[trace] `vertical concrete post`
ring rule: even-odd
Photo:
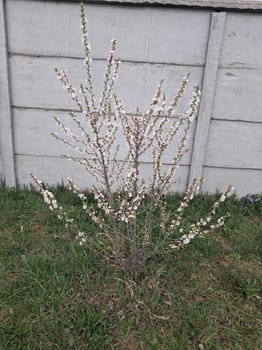
[[[7,38],[5,15],[6,15],[5,8],[5,0],[0,0],[0,142],[1,148],[3,176],[8,186],[12,187],[16,185],[15,171],[14,156],[13,137],[12,126],[12,114],[10,94],[10,89],[9,72],[8,61]]]
[[[200,104],[196,128],[193,145],[191,165],[189,177],[189,184],[196,177],[200,177],[202,176],[204,161],[208,138],[209,129],[212,113],[217,80],[217,76],[219,65],[220,53],[222,45],[226,15],[224,12],[213,12],[211,22],[209,38],[207,51],[205,67],[203,81],[201,102]]]

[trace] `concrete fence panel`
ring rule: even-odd
[[[203,190],[211,192],[222,190],[230,183],[235,185],[238,195],[262,191],[262,29],[261,4],[257,1],[227,2],[210,0],[205,2],[180,0],[154,1],[149,4],[142,1],[88,1],[87,7],[88,25],[93,58],[93,74],[95,89],[98,96],[103,84],[103,75],[111,38],[117,38],[118,54],[122,61],[117,91],[124,101],[127,110],[133,111],[136,107],[147,108],[161,78],[165,80],[164,86],[168,99],[174,95],[181,80],[187,73],[191,74],[190,85],[177,112],[176,118],[186,109],[194,86],[201,85],[202,97],[198,116],[192,128],[189,146],[190,150],[182,162],[174,190],[183,191],[194,176],[204,176]],[[70,175],[83,189],[92,185],[92,179],[78,166],[61,157],[69,150],[49,134],[57,129],[52,117],[56,115],[67,120],[66,111],[77,109],[55,77],[54,68],[66,68],[76,88],[84,80],[84,73],[78,1],[28,0],[0,0],[0,172],[10,186],[17,184],[29,184],[31,171],[50,184],[57,184]],[[150,158],[143,157],[143,174],[150,175]],[[167,164],[170,153],[164,160]]]

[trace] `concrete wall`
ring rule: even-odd
[[[149,104],[159,80],[164,77],[167,96],[171,97],[185,74],[191,73],[191,84],[180,110],[184,110],[193,87],[200,83],[203,92],[199,115],[193,127],[189,153],[183,161],[175,189],[183,192],[193,176],[204,176],[203,190],[213,192],[217,189],[223,190],[229,182],[235,186],[239,195],[262,191],[262,87],[262,14],[251,12],[215,12],[211,9],[180,7],[119,5],[106,3],[100,4],[92,3],[88,4],[89,32],[94,61],[94,77],[97,92],[102,85],[103,70],[111,38],[116,37],[118,44],[118,53],[122,63],[117,88],[128,107],[145,107]],[[75,108],[56,79],[54,68],[66,68],[76,86],[83,80],[83,70],[79,18],[79,7],[76,2],[23,0],[0,0],[1,7],[0,26],[0,137],[1,147],[0,170],[9,185],[29,184],[31,171],[52,185],[71,175],[83,188],[91,185],[91,180],[80,168],[60,156],[69,151],[49,135],[55,128],[52,115],[64,115],[63,110]],[[144,169],[147,174],[150,168],[145,158]]]

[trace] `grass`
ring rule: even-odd
[[[24,189],[8,189],[0,185],[0,350],[27,350],[40,349],[87,350],[117,349],[121,350],[146,349],[153,350],[218,349],[249,350],[262,349],[261,289],[262,285],[262,206],[260,202],[243,207],[235,197],[226,204],[232,215],[223,230],[204,239],[197,239],[178,254],[170,253],[149,262],[140,281],[135,281],[103,260],[90,246],[79,246],[44,204],[38,193]],[[78,220],[82,228],[94,236],[94,227],[78,208],[78,200],[62,188],[56,188],[56,192],[65,206]],[[204,214],[214,199],[212,196],[201,195],[196,198],[187,214],[189,221]],[[170,207],[177,205],[178,196],[172,196],[168,199]]]

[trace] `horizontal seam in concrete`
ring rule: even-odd
[[[83,57],[79,56],[68,56],[56,54],[44,54],[16,52],[9,52],[9,57],[14,57],[19,56],[23,57],[42,58],[47,58],[54,59],[58,58],[62,59],[83,60],[84,56]],[[193,67],[204,67],[204,63],[196,63],[192,64],[184,63],[165,62],[157,61],[150,61],[136,60],[122,59],[120,58],[121,62],[124,63],[145,64],[156,65],[163,65]],[[251,70],[262,71],[262,67],[258,66],[247,66],[240,63],[239,65],[231,64],[220,64],[217,68],[222,69]],[[97,61],[106,62],[107,58],[92,57],[93,61]]]
[[[215,166],[204,164],[204,168],[217,169],[233,170],[240,171],[238,170],[245,171],[262,171],[262,168],[243,167],[239,167],[219,166]],[[21,156],[31,158],[29,157],[38,158],[63,159],[67,160],[67,158],[63,155],[53,155],[55,156],[47,155],[43,155],[19,153],[15,153],[15,156]],[[190,167],[190,164],[188,164],[182,163],[184,164],[180,164],[180,167]],[[151,164],[153,163],[149,162],[142,161],[141,164]],[[81,160],[86,158],[76,157],[76,159]],[[167,165],[166,166],[170,165],[170,163],[163,163],[163,165]],[[123,162],[123,160],[118,160],[121,162]]]
[[[67,113],[74,112],[79,112],[79,110],[73,109],[55,108],[42,107],[28,106],[22,106],[12,105],[12,108],[20,110],[34,110],[38,111],[55,112],[69,112]]]
[[[73,112],[77,113],[80,111],[75,109],[54,108],[53,108],[33,106],[24,106],[12,105],[12,108],[19,110],[27,110],[44,111],[52,113],[53,112],[62,112],[68,113]],[[212,117],[211,119],[212,121],[225,122],[238,123],[257,124],[262,124],[262,120],[260,121],[256,121],[241,119],[234,119],[224,118]],[[177,114],[172,117],[173,118],[178,118],[180,117],[183,112],[181,112],[181,114]],[[127,115],[135,115],[135,113],[127,113]],[[165,115],[161,116],[165,118]],[[197,120],[197,117],[194,119]]]
[[[240,66],[226,65],[221,65],[217,68],[221,69],[236,70],[243,70],[258,71],[258,72],[261,71],[262,73],[262,67],[258,66],[246,66],[238,65]]]
[[[27,110],[44,111],[52,113],[53,112],[63,112],[68,113],[72,112],[76,113],[80,111],[75,109],[54,108],[53,108],[34,106],[24,106],[12,105],[12,108],[19,110]],[[212,117],[211,120],[214,121],[229,122],[236,123],[234,122],[253,124],[262,124],[262,120],[260,121],[256,121],[241,119],[220,118],[216,117]],[[179,118],[183,112],[181,114],[177,114],[172,117],[173,118]],[[129,115],[135,115],[135,113],[126,113]],[[161,116],[165,118],[165,115]],[[197,119],[196,117],[195,120]]]
[[[220,166],[213,166],[205,164],[204,163],[204,168],[208,168],[221,169],[236,170],[238,171],[240,170],[249,171],[253,170],[251,171],[262,171],[262,168],[243,167],[236,167]]]
[[[65,155],[45,155],[30,154],[20,153],[14,153],[16,157],[17,156],[29,157],[40,158],[53,158],[58,159],[56,158],[63,159],[64,159],[70,162]],[[191,164],[187,164],[183,163],[184,164],[180,164],[180,167],[189,167],[190,165]],[[143,164],[152,164],[152,162],[141,161],[140,163]],[[84,160],[84,159],[88,157],[86,157],[80,158],[82,157],[74,157],[75,159],[80,160]],[[164,163],[163,161],[162,165],[166,165],[167,166],[171,165],[171,163]],[[119,162],[123,162],[125,161],[120,159]]]
[[[27,110],[42,111],[51,112],[49,113],[55,112],[71,113],[70,112],[80,113],[79,110],[70,109],[54,108],[35,107],[21,106],[17,106],[13,105],[12,107],[13,109],[22,110]],[[176,119],[180,118],[183,113],[184,115],[184,112],[181,112],[181,114],[175,114],[174,116],[170,117],[166,115],[161,115],[160,118],[164,118],[166,117],[169,119]],[[129,116],[136,115],[136,113],[125,113]],[[194,119],[197,120],[197,118]]]
[[[256,121],[240,119],[231,119],[223,118],[219,118],[215,117],[217,118],[211,118],[212,121],[226,122],[237,123],[235,122],[239,123],[252,124],[262,124],[262,121]]]
[[[122,63],[135,64],[140,64],[159,65],[163,65],[176,66],[181,67],[179,66],[186,67],[204,67],[204,63],[199,63],[191,64],[185,63],[163,62],[155,61],[151,61],[133,60],[123,59],[119,58]],[[34,54],[16,53],[18,52],[15,53],[9,53],[10,58],[11,57],[18,56],[36,58],[44,58],[42,59],[48,58],[55,59],[57,58],[75,60],[84,60],[84,55],[83,57],[77,56],[73,56],[53,55],[46,55],[40,54],[42,55]],[[107,62],[107,58],[92,58],[93,61],[98,61]]]
[[[12,105],[12,108],[19,110],[27,110],[44,111],[52,113],[53,112],[63,112],[68,113],[72,112],[76,113],[80,111],[75,109],[54,108],[53,108],[33,106],[24,106]],[[243,123],[258,124],[262,124],[262,121],[254,121],[242,119],[235,119],[212,117],[211,120],[213,121],[230,122],[234,123],[236,122]],[[181,114],[177,114],[172,117],[173,118],[179,118],[183,112]],[[126,113],[129,115],[135,115],[135,113]],[[161,116],[165,118],[165,115]],[[196,117],[195,120],[197,119]]]
[[[138,5],[153,5],[183,7],[195,7],[203,9],[210,8],[214,9],[218,9],[223,8],[221,9],[244,10],[262,10],[262,5],[260,1],[256,0],[234,0],[188,0],[129,0],[85,0],[86,3],[101,4],[107,4]],[[80,0],[64,0],[64,2],[77,2]]]

